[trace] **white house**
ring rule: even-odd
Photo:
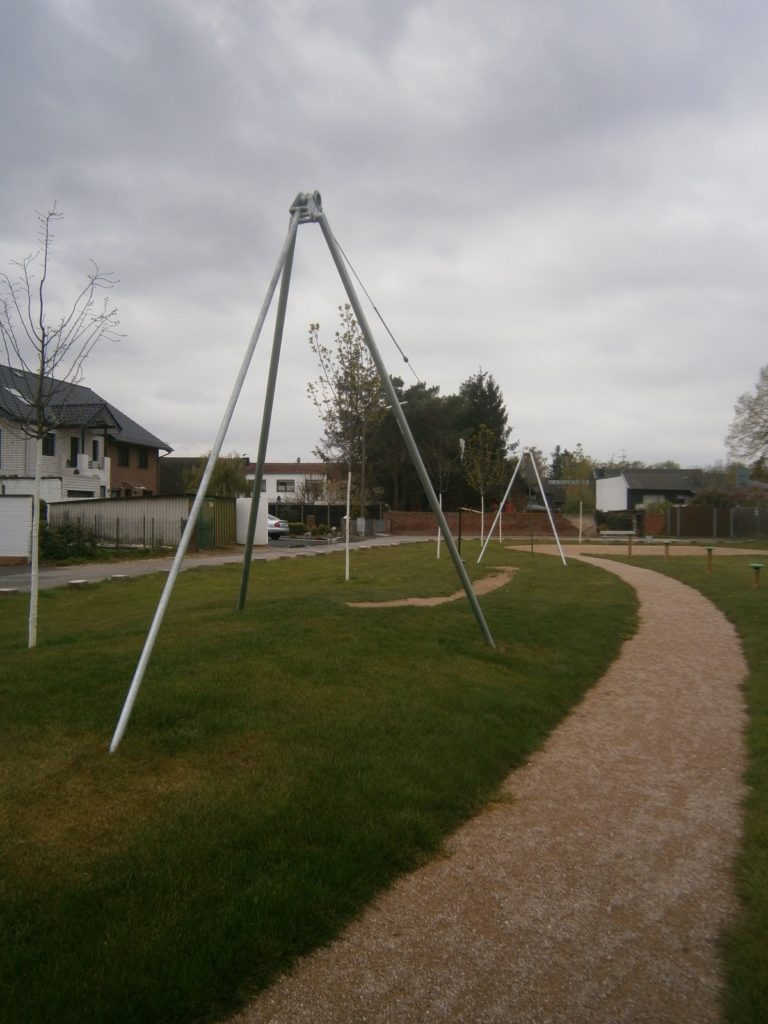
[[[49,502],[71,498],[93,498],[157,493],[158,455],[159,450],[171,451],[170,447],[87,387],[49,378],[45,382],[46,419],[52,425],[43,440],[41,498]],[[37,385],[36,375],[0,364],[0,495],[33,494],[37,442],[23,429],[35,418],[34,397]]]
[[[265,463],[262,484],[262,492],[268,503],[303,504],[326,504],[334,499],[333,488],[337,476],[333,472],[336,467],[320,462],[303,462],[299,459],[290,463]],[[252,486],[255,475],[255,463],[247,467],[246,478]]]
[[[595,506],[598,511],[611,512],[634,510],[665,502],[676,505],[686,504],[702,485],[701,470],[691,469],[674,470],[670,469],[628,469],[612,471],[597,470],[597,474],[610,472],[610,475],[596,476],[596,499]]]

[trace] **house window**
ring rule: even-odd
[[[261,484],[261,493],[265,493],[267,489],[267,483],[265,479],[262,479]]]
[[[70,456],[68,464],[70,468],[77,468],[77,460],[79,452],[79,443],[77,437],[70,437]]]
[[[55,443],[56,435],[53,433],[47,433],[42,440],[42,452],[43,456],[55,456]]]
[[[127,446],[121,444],[118,448],[118,465],[124,467],[129,466],[130,462],[129,456],[130,450]]]
[[[0,467],[2,467],[2,432],[0,429]]]
[[[291,479],[278,479],[276,482],[276,489],[277,493],[293,493],[295,490],[295,480]]]
[[[138,454],[138,467],[141,469],[147,469],[149,461],[148,458],[148,452],[144,449],[139,449]]]
[[[92,462],[99,462],[99,442],[97,438],[92,441]]]

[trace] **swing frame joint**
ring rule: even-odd
[[[319,191],[314,191],[310,193],[298,193],[291,206],[289,212],[293,215],[298,213],[299,217],[299,223],[315,222],[319,220],[323,214],[321,195]]]

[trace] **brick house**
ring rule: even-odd
[[[173,450],[167,444],[89,388],[49,378],[46,382],[46,411],[52,427],[43,440],[43,473],[41,497],[48,502],[74,498],[149,496],[158,493],[160,452]],[[35,476],[36,441],[25,433],[23,427],[33,416],[32,398],[37,384],[36,375],[0,364],[0,494],[31,494]]]

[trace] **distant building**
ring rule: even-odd
[[[147,496],[157,494],[159,485],[159,453],[172,451],[171,447],[89,388],[48,377],[45,383],[46,408],[52,427],[43,440],[43,476],[41,497],[47,501],[83,498]],[[36,440],[25,433],[23,428],[33,415],[33,398],[37,385],[37,375],[0,364],[0,494],[28,495],[33,493],[36,459]]]
[[[325,504],[338,498],[334,488],[341,476],[341,470],[337,465],[320,462],[303,462],[299,459],[294,462],[265,462],[261,491],[269,504]],[[166,457],[160,460],[160,493],[166,495],[186,493],[187,488],[185,482],[189,474],[206,456],[195,457]],[[250,493],[255,475],[256,466],[244,456],[246,479]]]
[[[331,494],[334,482],[338,482],[342,473],[337,465],[320,462],[304,462],[297,460],[291,463],[265,463],[262,484],[262,492],[266,497],[268,503],[303,504],[326,504],[339,496]],[[255,464],[250,464],[247,471],[247,477],[252,485],[256,468]]]
[[[611,512],[630,511],[665,502],[675,505],[686,504],[704,485],[703,471],[696,469],[627,469],[623,470],[596,470],[596,511]]]

